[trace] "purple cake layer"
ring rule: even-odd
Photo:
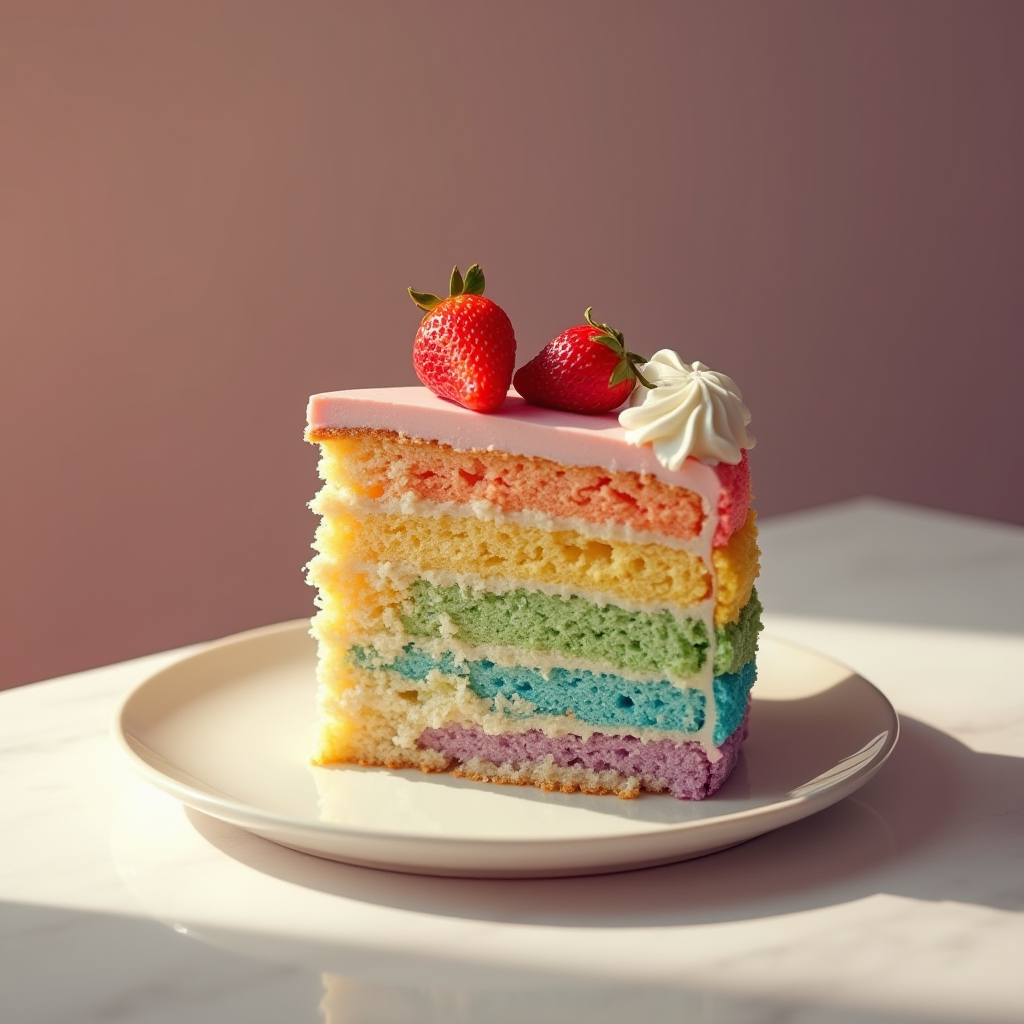
[[[600,772],[611,770],[669,790],[678,799],[699,800],[714,793],[726,780],[734,767],[747,734],[746,715],[742,723],[719,748],[722,756],[712,764],[702,744],[695,741],[674,742],[667,739],[645,742],[633,736],[593,734],[585,740],[573,735],[550,737],[538,730],[492,735],[477,727],[450,726],[424,730],[418,741],[420,745],[465,762],[477,757],[500,766],[510,764],[516,769],[551,755],[556,766],[585,768]]]

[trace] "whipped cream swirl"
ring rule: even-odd
[[[640,368],[643,375],[655,387],[648,389],[639,386],[632,394],[629,407],[620,413],[619,422],[626,430],[625,441],[638,447],[650,442],[658,461],[669,470],[678,470],[689,456],[711,463],[721,462],[735,464],[741,461],[743,449],[754,448],[755,438],[745,430],[751,416],[734,381],[726,375],[711,370],[702,362],[684,363],[674,350],[662,349]]]

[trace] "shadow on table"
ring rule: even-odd
[[[290,942],[223,930],[195,931],[176,923],[173,930],[157,920],[0,901],[0,936],[11,937],[0,960],[0,982],[6,1021],[174,1021],[180,1024],[244,1021],[248,1024],[475,1024],[618,1024],[631,1019],[653,1024],[699,1021],[703,1024],[772,1024],[796,1020],[826,1024],[971,1024],[999,1018],[923,1012],[903,1013],[864,1007],[822,1005],[822,999],[731,994],[687,986],[620,984],[601,978],[552,978],[519,969],[487,973],[474,966],[376,953],[371,955],[294,940]]]
[[[957,902],[1024,912],[1024,883],[1018,866],[1024,862],[1024,759],[975,753],[947,735],[908,717],[903,719],[899,744],[884,769],[856,795],[818,814],[719,854],[664,867],[594,877],[527,880],[479,880],[415,876],[348,866],[291,851],[267,841],[238,842],[239,830],[194,811],[187,812],[198,831],[223,853],[258,871],[317,890],[359,901],[450,917],[571,927],[673,926],[759,918],[844,903],[882,892],[921,900]]]

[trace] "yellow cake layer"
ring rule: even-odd
[[[715,624],[720,626],[737,621],[741,611],[750,599],[754,583],[759,573],[759,558],[760,552],[757,542],[756,512],[750,508],[743,526],[732,535],[724,547],[714,549],[712,555],[716,584]]]
[[[369,581],[360,570],[365,565],[385,562],[410,566],[419,571],[454,572],[487,580],[567,586],[582,593],[595,592],[639,605],[668,604],[684,609],[702,603],[710,594],[711,578],[702,560],[695,554],[658,545],[588,539],[572,531],[551,532],[514,523],[446,516],[425,518],[396,513],[356,516],[335,505],[317,530],[316,548],[321,554],[311,565],[310,579],[328,599],[330,618],[340,620],[350,616],[349,631],[363,632],[358,624],[377,621],[402,601],[399,591],[382,580]],[[726,546],[712,553],[716,584],[715,622],[720,625],[736,621],[749,598],[758,570],[755,515],[751,511],[743,528],[735,533]]]
[[[551,532],[515,523],[446,516],[428,518],[398,513],[370,514],[360,517],[338,511],[325,519],[318,532],[317,549],[340,560],[360,562],[402,562],[422,570],[468,573],[485,580],[509,580],[594,591],[637,603],[666,603],[686,607],[698,604],[710,596],[711,576],[699,557],[691,553],[658,545],[590,539],[574,531]]]
[[[405,594],[386,577],[372,576],[339,563],[325,555],[318,555],[309,565],[308,581],[319,588],[316,604],[319,610],[313,621],[315,636],[344,639],[348,642],[372,642],[375,635],[384,632],[402,635],[400,612]]]

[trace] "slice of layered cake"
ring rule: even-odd
[[[425,388],[344,391],[313,396],[309,403],[307,439],[320,445],[323,487],[311,505],[321,517],[308,579],[319,589],[313,632],[319,643],[319,720],[315,761],[454,772],[473,779],[628,797],[645,790],[698,800],[717,790],[733,768],[746,732],[748,697],[753,682],[760,607],[753,586],[759,561],[746,452],[734,445],[732,461],[686,457],[693,445],[678,447],[679,394],[673,407],[669,385],[624,416],[583,416],[527,405],[513,392],[497,412],[481,415],[437,397]]]

